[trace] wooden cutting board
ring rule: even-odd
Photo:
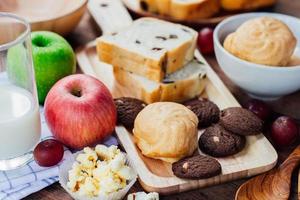
[[[277,161],[277,153],[267,139],[261,134],[257,136],[251,136],[247,137],[247,144],[243,151],[233,156],[218,159],[222,167],[222,175],[211,178],[193,181],[178,178],[173,175],[170,164],[165,162],[148,158],[142,155],[140,151],[135,145],[131,133],[121,126],[116,127],[116,133],[120,142],[126,151],[138,174],[140,182],[146,191],[155,191],[164,194],[176,193],[206,186],[220,184],[220,183],[251,176],[267,171],[274,167]],[[122,96],[131,96],[130,92],[125,88],[117,83],[114,79],[112,70],[112,66],[99,61],[96,52],[95,41],[77,51],[77,57],[78,63],[83,73],[88,74],[97,78],[103,82],[110,90],[115,98]],[[205,91],[202,96],[207,97],[218,105],[221,109],[234,106],[240,106],[226,87],[200,54],[197,50],[195,56],[206,65],[208,81]],[[199,135],[201,134],[203,130],[199,130]],[[203,154],[200,150],[199,153]]]
[[[165,162],[145,157],[141,153],[134,143],[131,133],[122,126],[116,127],[116,133],[120,142],[128,154],[130,160],[138,174],[140,183],[146,191],[155,191],[164,194],[176,193],[229,181],[262,173],[269,170],[275,166],[277,161],[277,154],[275,150],[266,138],[262,134],[255,136],[251,136],[247,137],[246,147],[239,153],[233,156],[218,159],[222,167],[222,174],[213,178],[198,180],[187,180],[178,178],[173,175],[170,164]],[[94,41],[76,51],[77,59],[79,66],[83,73],[96,77],[104,83],[110,90],[114,98],[124,96],[132,96],[128,89],[123,87],[115,81],[113,74],[112,66],[99,61],[97,55],[95,46],[96,42]],[[88,7],[91,13],[105,34],[114,32],[123,28],[132,22],[132,20],[120,0],[90,0]],[[205,91],[202,96],[208,98],[214,102],[222,109],[235,106],[240,106],[236,100],[224,84],[197,50],[195,56],[204,66],[207,71],[207,85]],[[199,136],[204,130],[199,130]],[[199,153],[203,154],[199,149]]]

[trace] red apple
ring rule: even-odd
[[[100,81],[90,76],[82,74],[74,74],[66,77],[57,82],[51,89],[46,97],[45,106],[45,115],[46,121],[55,138],[57,139],[70,148],[78,149],[101,142],[102,140],[111,135],[114,130],[116,123],[116,108],[111,94],[104,84]]]

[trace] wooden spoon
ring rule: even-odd
[[[249,180],[242,185],[241,185],[236,194],[235,200],[268,200],[272,199],[281,200],[287,200],[290,194],[291,178],[292,173],[295,168],[300,164],[300,144],[289,156],[277,169],[273,169],[266,173],[255,177]]]

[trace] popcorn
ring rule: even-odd
[[[97,166],[93,171],[93,177],[99,180],[100,181],[102,177],[103,177],[107,176],[110,172],[110,168],[108,164],[105,164],[104,163],[97,165]]]
[[[97,191],[99,190],[99,184],[96,180],[91,177],[86,177],[86,178],[82,184],[80,185],[79,190],[80,191],[78,191],[81,196],[85,196],[92,197],[96,195],[97,195]]]
[[[115,155],[113,159],[110,162],[110,166],[112,171],[117,172],[120,168],[121,170],[121,167],[125,165],[126,159],[125,155],[124,154],[120,152],[119,154]]]
[[[79,154],[76,160],[82,165],[86,168],[93,168],[98,158],[97,153],[90,148],[88,147],[87,147],[83,149],[84,153],[85,154]]]
[[[100,186],[102,191],[103,192],[107,194],[117,191],[118,191],[118,190],[123,188],[120,182],[120,181],[114,179],[113,175],[111,174],[108,176],[102,178],[100,182]]]
[[[119,177],[120,177],[126,180],[130,180],[134,178],[135,175],[133,171],[130,167],[126,166],[123,166],[118,172]]]
[[[110,160],[109,154],[108,152],[108,148],[104,145],[98,145],[95,147],[95,151],[100,159],[103,160]]]
[[[96,197],[101,194],[106,195],[116,192],[126,187],[129,180],[131,180],[135,177],[135,173],[130,167],[126,165],[126,158],[125,154],[120,151],[117,147],[113,145],[109,147],[102,145],[97,145],[94,150],[88,147],[84,148],[83,152],[77,156],[76,161],[69,172],[69,180],[67,183],[67,187],[73,192],[75,192],[82,196],[92,197]]]

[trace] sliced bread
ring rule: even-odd
[[[142,18],[133,22],[133,25],[115,34],[102,36],[97,39],[97,52],[101,61],[108,63],[116,67],[122,67],[123,70],[135,73],[143,76],[151,80],[158,82],[162,81],[166,75],[176,71],[181,68],[187,63],[192,60],[196,44],[197,32],[192,29],[185,26],[164,21],[152,18]]]
[[[168,16],[176,20],[190,20],[201,19],[210,17],[219,12],[220,8],[220,4],[219,0],[139,0],[141,9],[150,12]]]
[[[142,100],[147,103],[151,103],[161,101],[168,101],[181,102],[195,97],[202,93],[205,87],[206,79],[206,72],[205,67],[194,60],[189,63],[183,68],[169,75],[160,83],[155,82],[148,79],[142,76],[131,73],[123,70],[117,67],[114,67],[114,76],[118,83],[129,90],[130,94],[134,97]]]

